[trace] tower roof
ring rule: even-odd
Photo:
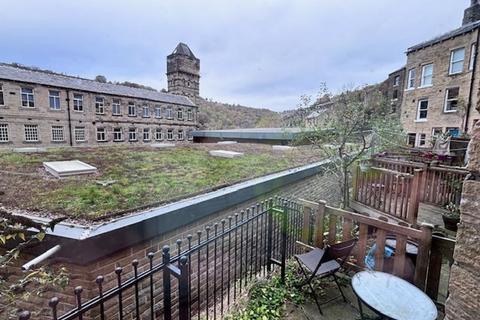
[[[183,55],[196,59],[195,55],[193,53],[188,46],[184,43],[180,42],[175,49],[172,54],[175,55]]]

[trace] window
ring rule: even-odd
[[[123,139],[123,133],[121,128],[114,128],[113,131],[113,140],[116,141],[122,141]]]
[[[24,127],[25,141],[30,142],[34,142],[39,141],[38,132],[38,125],[24,125]]]
[[[459,95],[459,89],[458,87],[456,88],[451,88],[446,90],[446,97],[445,101],[444,112],[455,112],[457,111]]]
[[[398,86],[400,83],[400,77],[398,74],[396,77],[395,75],[393,86]]]
[[[52,141],[57,142],[61,142],[65,140],[64,137],[64,127],[62,126],[52,126]]]
[[[173,129],[168,129],[167,132],[167,140],[173,140]]]
[[[189,140],[193,140],[193,129],[192,131],[191,129],[187,131],[187,139]]]
[[[432,128],[432,137],[435,138],[439,136],[443,133],[443,129],[440,127],[436,127]]]
[[[418,146],[425,146],[426,142],[426,134],[422,134],[424,133],[418,135],[419,138],[418,141]]]
[[[75,141],[77,142],[81,142],[86,141],[85,127],[75,127],[74,129],[74,133]]]
[[[112,115],[121,115],[121,110],[120,99],[113,99],[112,102]]]
[[[184,140],[184,137],[183,130],[178,130],[177,135],[177,140]]]
[[[155,117],[157,118],[161,118],[162,116],[161,111],[161,107],[159,106],[155,106]]]
[[[415,146],[416,138],[416,133],[408,133],[408,138],[407,142],[410,147],[414,147]]]
[[[392,100],[398,100],[398,91],[399,90],[395,89],[392,94]]]
[[[33,89],[29,88],[21,88],[21,94],[22,106],[25,107],[33,108],[34,106],[34,94]]]
[[[143,131],[143,140],[146,141],[150,141],[150,129],[148,128],[144,128]]]
[[[425,87],[432,86],[433,82],[432,83],[433,75],[433,64],[430,64],[423,66],[422,70],[421,87]]]
[[[7,142],[9,141],[9,137],[8,124],[0,124],[0,142]]]
[[[137,141],[137,129],[135,128],[129,128],[129,141]]]
[[[97,114],[104,114],[104,98],[102,97],[96,97],[95,100],[95,109]]]
[[[55,110],[60,110],[60,92],[58,91],[49,90],[49,101],[50,109]]]
[[[167,119],[171,119],[173,118],[172,109],[173,108],[169,107],[166,109],[166,117]]]
[[[447,127],[446,130],[447,134],[448,132],[450,136],[454,137],[458,137],[460,134],[459,128],[457,127]]]
[[[189,121],[193,121],[193,113],[192,109],[188,109],[187,112],[187,120]]]
[[[144,105],[143,108],[143,117],[147,117],[151,116],[149,114],[149,107],[146,105]]]
[[[428,103],[429,103],[427,99],[421,99],[423,100],[419,100],[418,104],[417,117],[417,121],[426,121],[427,117],[428,109]]]
[[[128,116],[136,116],[136,111],[135,104],[131,102],[129,102],[128,107]]]
[[[155,140],[162,140],[162,130],[161,128],[157,128],[155,131]]]
[[[415,84],[416,70],[414,69],[410,69],[408,72],[408,78],[407,85],[407,89],[411,89],[415,88]]]
[[[179,120],[183,120],[183,109],[179,108],[177,111],[177,119]]]
[[[4,100],[3,89],[2,85],[0,85],[0,105],[4,105]]]
[[[75,111],[82,112],[83,110],[83,95],[81,94],[74,94],[73,97],[73,110]]]
[[[104,128],[97,128],[96,131],[97,141],[106,141],[106,129]]]
[[[476,44],[472,44],[471,49],[470,55],[469,70],[473,70],[475,63],[476,48]]]
[[[451,53],[450,65],[449,74],[457,74],[463,72],[463,68],[465,52],[465,48],[462,48],[454,50]]]

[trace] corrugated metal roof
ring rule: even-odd
[[[176,95],[150,90],[135,88],[117,84],[103,83],[92,80],[40,71],[34,71],[16,67],[6,64],[0,63],[0,79],[24,82],[39,84],[62,88],[106,94],[145,99],[161,102],[178,104],[191,106],[195,106],[191,100],[184,96]]]
[[[470,32],[479,27],[480,27],[480,21],[476,21],[476,22],[471,23],[461,27],[427,41],[421,43],[411,47],[407,49],[407,54],[412,52],[438,43],[463,34]]]

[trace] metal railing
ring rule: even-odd
[[[116,282],[106,291],[107,277],[99,276],[95,279],[96,296],[88,300],[81,297],[84,290],[81,286],[74,288],[76,307],[60,315],[61,299],[54,297],[49,302],[50,313],[47,318],[57,320],[81,319],[157,319],[215,319],[225,314],[235,300],[245,289],[248,282],[258,275],[267,276],[274,266],[280,266],[282,279],[284,278],[286,260],[296,252],[295,242],[301,238],[302,220],[301,206],[295,202],[277,197],[257,204],[216,223],[208,225],[194,235],[190,235],[176,241],[176,248],[164,246],[161,253],[163,259],[157,264],[158,253],[149,252],[144,263],[134,259],[129,267],[115,267]],[[26,320],[32,317],[29,311],[23,311],[18,318]],[[126,274],[131,272],[132,276],[127,278]]]

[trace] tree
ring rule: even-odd
[[[97,75],[95,78],[95,81],[102,83],[107,83],[107,78],[105,76],[101,75]]]
[[[308,143],[320,149],[324,155],[332,159],[331,171],[338,177],[339,187],[342,197],[342,208],[349,207],[351,168],[356,161],[368,158],[372,154],[388,150],[393,150],[405,144],[405,137],[398,118],[391,111],[391,107],[381,93],[374,87],[363,87],[365,88],[345,89],[339,94],[331,98],[331,103],[321,114],[321,119],[313,125],[303,128],[302,132],[296,139],[297,144]],[[330,96],[326,86],[321,89],[319,97]],[[302,101],[310,104],[310,99],[302,97]]]
[[[0,253],[0,316],[4,319],[18,319],[18,305],[19,301],[26,301],[32,296],[40,296],[46,291],[55,287],[65,287],[69,280],[65,268],[61,267],[56,270],[52,270],[46,267],[34,267],[19,275],[15,270],[15,262],[21,255],[24,250],[44,240],[48,230],[53,230],[54,226],[63,219],[56,219],[48,224],[38,223],[26,217],[14,215],[6,211],[0,209],[0,242],[1,246]]]

